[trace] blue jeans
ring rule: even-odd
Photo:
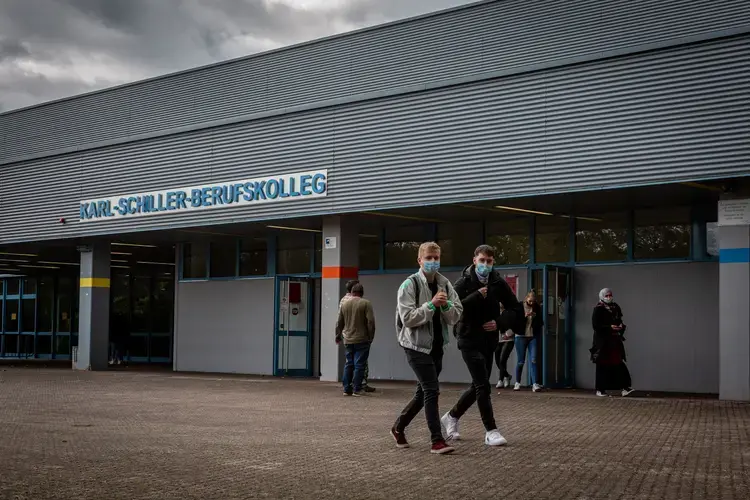
[[[515,349],[517,357],[517,364],[515,374],[517,383],[520,383],[523,369],[526,359],[526,352],[528,347],[530,363],[529,371],[532,385],[537,383],[537,368],[536,364],[537,358],[537,337],[529,337],[515,336]]]
[[[350,344],[345,346],[346,352],[346,359],[343,377],[343,383],[344,391],[348,393],[361,391],[365,370],[369,356],[371,343]]]

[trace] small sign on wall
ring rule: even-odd
[[[325,240],[325,249],[336,249],[337,247],[337,238],[335,237],[326,237]]]
[[[720,200],[718,206],[718,225],[721,226],[744,225],[750,225],[750,199],[737,199],[733,200]]]

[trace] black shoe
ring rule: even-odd
[[[374,392],[377,390],[373,387],[369,386],[365,386],[364,389],[365,392],[370,393]]]

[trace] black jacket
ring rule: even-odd
[[[601,358],[607,358],[611,350],[617,350],[621,358],[626,362],[626,355],[623,343],[626,328],[622,321],[623,317],[622,311],[619,305],[614,303],[608,306],[600,302],[594,308],[592,316],[592,325],[594,332],[592,346],[590,350],[592,362],[596,363]],[[624,328],[618,331],[612,330],[612,325],[619,325]]]
[[[474,264],[464,269],[462,276],[457,280],[454,286],[463,306],[463,313],[454,331],[458,340],[459,349],[475,348],[484,345],[489,340],[497,342],[499,337],[497,332],[510,329],[517,332],[524,320],[524,314],[523,307],[508,284],[497,271],[493,270],[489,276],[487,285],[482,284],[477,277]],[[498,326],[498,331],[494,332],[485,332],[482,325],[494,319]],[[486,285],[488,289],[487,297],[483,297],[479,290]],[[503,304],[504,310],[501,314],[500,303]]]

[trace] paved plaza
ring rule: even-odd
[[[595,398],[587,394],[508,392],[492,397],[498,422],[510,445],[492,450],[483,445],[483,430],[475,407],[463,418],[457,453],[445,457],[428,454],[428,435],[422,414],[407,432],[412,448],[397,449],[387,431],[412,392],[411,385],[377,382],[378,392],[361,398],[343,398],[337,384],[306,380],[265,379],[211,375],[117,371],[102,373],[0,366],[0,499],[237,499],[241,498],[298,499],[607,499],[750,499],[750,405],[705,400]],[[441,411],[455,401],[460,387],[442,387]]]

